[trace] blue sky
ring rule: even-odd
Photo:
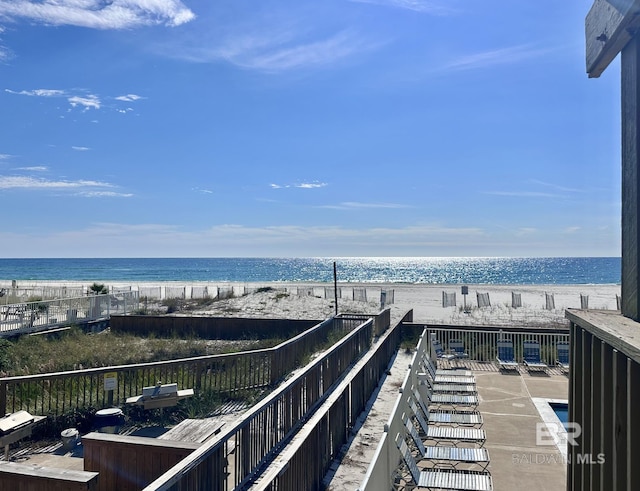
[[[524,0],[327,0],[319,1],[169,0],[0,0],[0,205],[2,209],[1,257],[413,256],[618,256],[620,252],[620,119],[619,60],[615,61],[598,80],[585,74],[584,20],[592,1]]]

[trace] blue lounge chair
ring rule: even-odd
[[[513,342],[510,340],[498,340],[497,343],[498,354],[497,357],[497,361],[501,370],[518,370],[519,363],[515,360]]]
[[[549,367],[541,361],[540,350],[540,344],[538,341],[526,340],[523,343],[523,362],[527,370],[540,370],[545,371]]]
[[[449,353],[445,352],[440,341],[435,339],[433,339],[431,343],[436,355],[437,359],[442,359],[450,361],[456,358],[456,355],[453,353]]]
[[[459,339],[451,339],[449,343],[449,348],[450,352],[454,354],[456,359],[464,359],[469,358],[469,354],[465,350],[463,341]]]
[[[557,343],[556,347],[557,351],[557,358],[556,363],[559,368],[564,372],[568,372],[569,368],[569,343],[561,342],[562,343]]]

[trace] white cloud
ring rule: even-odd
[[[114,187],[111,184],[103,182],[87,180],[67,181],[69,180],[49,180],[36,178],[25,176],[0,176],[0,189],[25,189],[29,190],[44,189],[72,189],[86,187]]]
[[[48,168],[45,166],[32,166],[28,167],[24,167],[16,168],[16,170],[26,171],[35,172],[41,172],[48,171]]]
[[[100,99],[95,95],[89,95],[85,97],[77,96],[68,97],[68,100],[72,107],[76,107],[78,106],[83,107],[85,111],[91,109],[100,109],[101,105]]]
[[[383,43],[379,40],[367,41],[350,30],[343,30],[332,35],[314,36],[308,33],[306,28],[291,27],[291,23],[284,21],[277,22],[273,25],[263,26],[270,21],[262,19],[264,23],[257,23],[236,28],[232,34],[216,38],[212,37],[205,42],[200,38],[197,44],[182,46],[178,49],[171,45],[162,46],[162,53],[190,61],[203,63],[225,61],[239,67],[269,73],[279,73],[285,71],[331,65],[346,59],[358,53],[375,49]]]
[[[327,205],[321,206],[321,208],[346,210],[349,209],[391,209],[408,208],[408,205],[393,203],[374,203],[352,202],[344,202],[337,205]]]
[[[49,25],[70,25],[100,29],[123,29],[144,26],[157,25],[178,26],[194,19],[196,15],[179,0],[44,0],[40,1],[24,0],[0,0],[0,18],[14,19],[23,18]]]
[[[568,234],[572,234],[577,232],[581,230],[583,228],[579,226],[570,226],[565,229],[564,232]]]
[[[53,89],[44,89],[26,90],[16,91],[9,89],[5,89],[6,92],[17,95],[33,96],[40,97],[58,97],[66,95],[63,90]]]
[[[84,192],[77,193],[77,195],[90,198],[113,197],[123,197],[128,198],[134,195],[130,193],[119,193],[111,191],[82,191]]]
[[[533,191],[487,191],[482,194],[511,197],[530,197],[551,198],[555,198],[562,197],[562,195],[550,193],[541,192]]]
[[[8,154],[0,154],[0,160],[7,160],[11,158],[12,156]]]
[[[291,184],[282,184],[270,183],[269,186],[273,189],[285,189],[290,188],[309,189],[313,189],[322,188],[328,186],[328,183],[313,181],[315,182],[307,182]]]
[[[70,147],[74,150],[79,151],[87,151],[91,149],[89,147],[79,146],[74,146]]]
[[[114,98],[119,101],[130,102],[136,101],[142,99],[143,97],[138,95],[132,94],[126,94],[128,95],[118,96]]]
[[[549,49],[537,49],[527,45],[515,46],[472,54],[472,55],[463,56],[444,65],[440,70],[449,71],[457,71],[477,69],[492,67],[498,65],[517,63],[528,59],[540,57],[548,53]]]
[[[418,12],[439,15],[449,15],[457,12],[457,10],[446,4],[431,0],[349,0],[358,3],[365,3],[390,7],[410,10]]]

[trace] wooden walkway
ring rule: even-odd
[[[205,419],[186,419],[158,437],[158,439],[182,441],[187,442],[202,443],[214,435],[219,434],[224,424],[217,418],[207,418]]]

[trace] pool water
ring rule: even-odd
[[[568,404],[564,403],[550,403],[549,404],[565,427],[568,421]]]

